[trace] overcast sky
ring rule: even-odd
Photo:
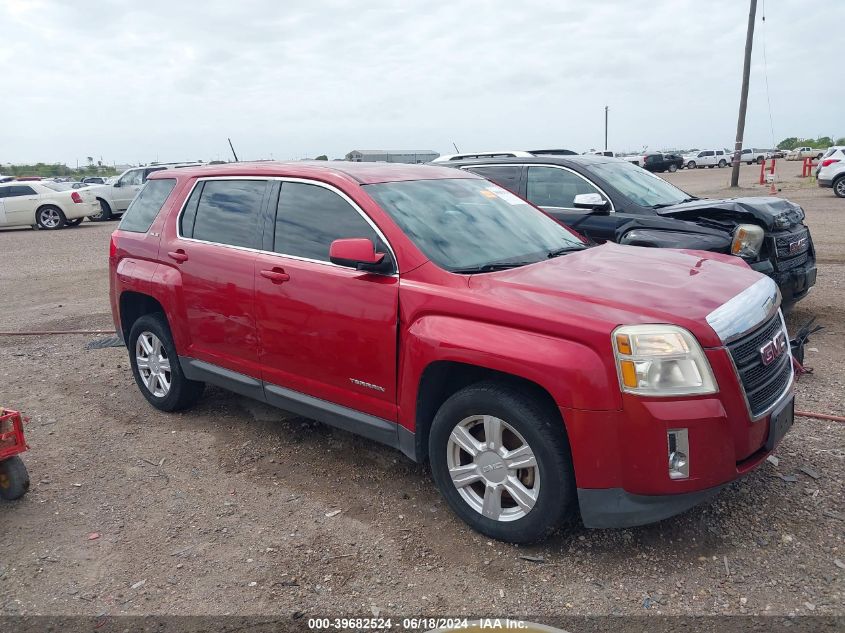
[[[610,106],[610,148],[616,150],[732,146],[735,133],[748,5],[746,0],[463,1],[417,0],[238,0],[170,1],[0,0],[0,162],[84,162],[87,155],[111,163],[229,158],[228,135],[242,159],[341,156],[351,149],[427,149],[450,153],[453,140],[462,151],[558,147],[582,151],[603,146],[604,105]],[[839,37],[845,14],[844,1],[761,0],[758,8],[745,145],[769,148],[773,143],[766,96],[763,49],[765,38],[775,143],[787,136],[845,135],[845,84],[842,80],[842,47],[828,38]]]

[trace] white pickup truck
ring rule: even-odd
[[[786,160],[802,160],[806,158],[821,158],[825,152],[825,150],[807,146],[795,148],[789,151],[786,156]]]
[[[762,164],[766,159],[771,157],[772,152],[769,150],[753,148],[745,148],[741,150],[740,162],[750,165],[755,163]],[[733,154],[731,154],[730,161],[733,159]]]
[[[95,194],[100,205],[100,213],[88,217],[93,221],[106,221],[117,215],[124,213],[151,173],[167,169],[199,165],[202,163],[173,163],[171,164],[161,164],[131,168],[123,172],[112,184],[96,186],[90,188]]]

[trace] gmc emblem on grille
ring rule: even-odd
[[[790,254],[795,254],[804,249],[807,243],[807,238],[805,237],[800,238],[800,239],[793,241],[788,244],[788,250]]]
[[[786,337],[783,331],[779,331],[772,339],[768,341],[759,350],[762,362],[764,366],[768,366],[783,354],[787,348],[787,342]]]

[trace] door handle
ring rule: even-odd
[[[169,251],[168,256],[174,260],[180,263],[184,262],[188,260],[188,255],[181,249],[174,251]]]
[[[290,274],[285,273],[283,269],[277,267],[270,270],[261,270],[260,275],[265,278],[271,280],[275,284],[280,284],[286,282],[290,280]]]

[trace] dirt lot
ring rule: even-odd
[[[371,614],[517,614],[531,616],[589,614],[845,614],[845,425],[800,419],[778,450],[779,466],[768,463],[720,494],[716,500],[674,519],[639,529],[597,531],[571,526],[540,546],[516,547],[490,541],[467,529],[441,502],[425,467],[411,464],[396,451],[212,388],[196,410],[176,415],[157,412],[146,403],[131,380],[125,348],[84,349],[93,336],[0,337],[0,404],[24,410],[31,418],[27,462],[33,481],[28,496],[0,507],[0,614]],[[107,295],[107,237],[116,224],[83,223],[79,228],[52,233],[23,230],[0,231],[0,331],[112,328]],[[801,165],[784,162],[783,194],[804,206],[819,254],[819,284],[789,318],[792,327],[816,315],[826,329],[814,338],[807,361],[816,371],[798,384],[798,408],[843,415],[845,376],[840,366],[845,344],[845,201],[794,177]],[[673,173],[667,178],[694,194],[727,195],[728,169]],[[766,195],[767,189],[754,185],[759,168],[743,166],[744,195]],[[817,479],[799,470],[807,466]]]

